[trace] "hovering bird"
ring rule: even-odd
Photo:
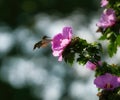
[[[36,43],[35,44],[33,50],[37,49],[35,48],[45,47],[53,40],[48,38],[50,37],[46,36],[43,36],[42,40]]]

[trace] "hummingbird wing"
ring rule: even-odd
[[[34,51],[36,48],[40,48],[42,44],[42,41],[37,42],[34,46],[33,49]]]

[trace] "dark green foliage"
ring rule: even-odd
[[[87,43],[87,41],[78,37],[74,37],[76,38],[73,38],[69,45],[66,47],[63,53],[63,57],[65,61],[66,62],[72,64],[75,59],[79,64],[83,64],[83,65],[89,60],[93,62],[96,62],[100,61],[101,58],[100,57],[101,51],[102,53],[102,48],[100,44],[98,43],[92,43],[94,44]]]
[[[102,32],[102,36],[98,39],[101,40],[108,40],[109,41],[108,46],[108,52],[111,58],[117,51],[117,48],[120,44],[120,36],[119,29],[120,25],[116,24],[114,27],[108,28]]]
[[[118,23],[114,26],[106,29],[107,30],[102,31],[102,36],[98,39],[101,40],[108,40],[109,41],[108,44],[108,52],[110,57],[111,57],[117,52],[117,48],[120,44],[120,39],[119,41],[120,37],[119,34],[120,36],[119,29],[120,25]]]
[[[120,46],[120,35],[118,35],[116,39],[116,43]]]
[[[52,1],[48,0],[0,0],[0,25],[5,23],[6,24],[13,28],[15,28],[20,25],[33,25],[34,23],[34,15],[41,13],[46,13],[52,15],[58,14],[58,15],[63,17],[66,16],[75,10],[79,8],[84,10],[85,11],[86,11],[88,17],[88,12],[96,11],[98,9],[95,3],[93,3],[93,0],[92,1],[84,0],[73,0],[75,1],[69,0],[50,0]]]
[[[3,82],[0,80],[0,100],[38,100],[37,97],[33,96],[32,94],[29,86],[19,89],[14,89],[16,88],[10,87],[12,86],[7,83]]]
[[[111,91],[103,90],[99,93],[99,100],[120,100],[119,88],[115,89],[113,90],[115,91]]]
[[[116,15],[120,15],[120,1],[118,0],[109,0],[109,4],[108,7],[114,9],[116,11]]]
[[[117,51],[117,46],[116,42],[111,42],[110,44],[109,42],[108,48],[108,52],[110,57],[112,57]]]
[[[120,76],[120,66],[116,65],[112,64],[114,65],[110,65],[105,62],[103,62],[101,66],[97,67],[95,76],[99,76],[105,74],[106,73],[110,73],[117,76]]]

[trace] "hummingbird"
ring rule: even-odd
[[[35,44],[33,48],[34,51],[36,48],[45,47],[53,40],[48,38],[50,37],[46,36],[44,36],[41,38],[43,39],[36,43]]]

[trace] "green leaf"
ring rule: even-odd
[[[71,64],[72,65],[74,61],[74,57],[75,57],[74,53],[70,53],[67,57],[67,63]]]
[[[117,51],[117,46],[115,42],[111,42],[108,46],[108,52],[110,57],[112,57]]]
[[[120,47],[120,35],[118,35],[116,39],[117,46],[118,44]]]
[[[106,39],[106,35],[102,35],[99,39],[100,40],[105,40]]]
[[[98,61],[99,61],[101,57],[100,58],[100,53],[102,52],[101,48],[102,49],[100,44],[98,43],[92,43],[92,44],[87,42],[87,41],[78,37],[74,37],[76,38],[73,38],[69,45],[65,48],[62,54],[64,59],[66,63],[70,63],[72,65],[75,60],[80,64],[83,64],[84,65],[87,61],[91,59],[91,60]]]

